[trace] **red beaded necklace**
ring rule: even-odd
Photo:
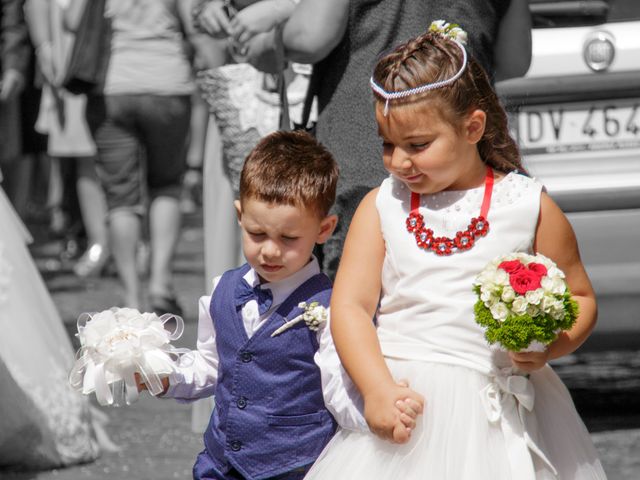
[[[489,223],[487,217],[490,205],[494,182],[494,177],[492,167],[487,167],[484,189],[484,195],[479,216],[472,218],[466,230],[457,232],[454,238],[443,236],[435,237],[432,229],[426,227],[423,215],[419,213],[420,201],[420,194],[411,192],[411,211],[406,220],[407,230],[414,235],[418,247],[427,251],[432,251],[438,255],[443,256],[468,250],[473,247],[477,238],[485,236],[489,229]]]

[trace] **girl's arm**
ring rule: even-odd
[[[392,376],[384,360],[373,321],[377,309],[381,288],[381,274],[385,250],[375,203],[377,188],[365,197],[358,208],[350,225],[335,282],[331,302],[331,330],[339,356],[345,368],[361,393],[364,400],[364,415],[371,431],[383,438],[401,443],[408,441],[410,432],[400,427],[401,415],[396,402],[408,399],[416,406],[415,410],[420,413],[423,402],[422,396],[404,386],[399,385]]]
[[[565,274],[568,287],[579,306],[579,314],[575,323],[571,330],[559,334],[558,339],[551,344],[545,352],[537,352],[510,354],[517,367],[527,371],[532,371],[542,367],[547,361],[561,357],[575,351],[588,337],[595,326],[597,317],[597,307],[595,294],[581,259],[575,234],[567,218],[558,206],[544,191],[541,198],[540,215],[535,239],[534,250],[550,258]]]
[[[287,58],[293,61],[303,63],[315,63],[327,56],[341,40],[347,28],[348,18],[349,0],[302,0],[296,8],[284,27],[283,38]]]

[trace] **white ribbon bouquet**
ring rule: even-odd
[[[547,345],[555,340],[560,331],[569,329],[574,325],[578,312],[578,304],[571,296],[566,283],[564,274],[553,261],[541,254],[512,253],[495,258],[482,270],[475,280],[473,288],[478,296],[474,309],[476,322],[485,328],[485,336],[488,342],[504,350],[513,351],[543,351]]]
[[[105,311],[81,314],[77,322],[78,334],[81,346],[69,376],[69,382],[73,388],[87,395],[95,392],[97,400],[101,405],[112,405],[116,406],[133,403],[138,397],[136,375],[139,375],[152,395],[157,395],[163,391],[161,379],[174,371],[176,358],[189,350],[176,348],[169,343],[179,338],[184,331],[184,323],[181,317],[169,314],[158,317],[155,313],[141,313],[136,309],[115,307]]]

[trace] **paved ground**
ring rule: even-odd
[[[567,358],[554,366],[570,389],[578,408],[591,432],[610,480],[640,480],[640,382],[640,335],[598,335],[593,336],[579,354]],[[103,454],[96,462],[66,469],[41,472],[10,472],[0,470],[0,480],[78,480],[82,479],[125,480],[162,480],[191,478],[191,465],[201,446],[201,436],[191,432],[191,408],[172,402],[144,396],[136,404],[125,408],[100,408],[109,418],[107,429],[113,441],[120,446],[120,451]],[[105,309],[119,302],[116,278],[109,276],[89,281],[79,281],[69,271],[70,266],[57,261],[58,243],[40,242],[34,246],[33,252],[71,336],[75,331],[75,320],[80,312]],[[195,329],[197,298],[204,290],[201,217],[194,216],[187,219],[177,258],[177,286],[179,299],[185,309],[186,330],[179,344],[192,347],[195,343]]]

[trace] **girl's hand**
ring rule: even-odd
[[[540,369],[546,364],[549,358],[549,352],[546,348],[543,352],[509,352],[509,356],[514,367],[526,372],[530,373]]]
[[[393,384],[382,386],[364,396],[364,415],[371,431],[381,438],[396,443],[406,443],[410,438],[410,432],[415,426],[415,417],[422,412],[424,401],[423,396],[408,388],[405,384]]]

